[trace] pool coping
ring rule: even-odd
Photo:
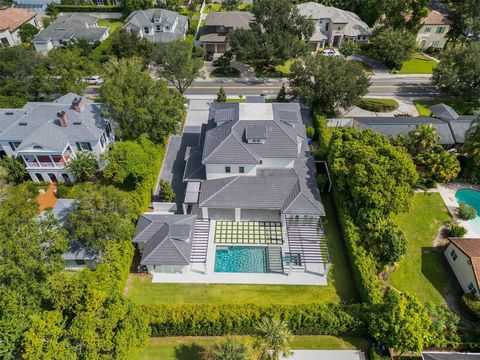
[[[458,218],[457,211],[459,207],[459,203],[455,196],[457,191],[463,189],[467,189],[480,191],[480,185],[471,184],[467,183],[453,182],[455,183],[449,183],[437,184],[437,188],[446,206],[452,217],[468,230],[464,237],[471,238],[475,238],[480,237],[480,232],[472,228],[468,221]]]

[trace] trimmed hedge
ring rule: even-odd
[[[117,6],[98,6],[90,5],[86,6],[78,5],[54,5],[54,8],[60,12],[116,12],[121,13],[121,7]]]
[[[470,294],[464,294],[461,299],[461,304],[464,310],[472,316],[478,320],[480,320],[480,299],[476,298],[474,295]]]
[[[288,324],[290,330],[297,335],[362,335],[366,333],[370,310],[369,306],[360,304],[348,305],[325,305],[313,304],[287,305],[223,304],[213,305],[207,304],[179,304],[175,305],[155,305],[143,306],[144,310],[150,321],[152,336],[212,336],[235,335],[249,335],[255,332],[255,327],[262,317],[278,317],[284,319]]]

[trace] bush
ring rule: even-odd
[[[398,102],[392,99],[381,99],[363,98],[360,102],[358,106],[359,107],[366,110],[374,112],[387,112],[396,110],[399,106]]]
[[[477,213],[476,209],[472,206],[469,205],[464,202],[460,202],[459,204],[459,208],[458,213],[459,217],[464,220],[471,220],[477,217]]]
[[[216,102],[226,102],[227,98],[226,94],[223,87],[220,87],[219,92],[218,90]]]
[[[460,225],[458,221],[452,220],[447,224],[449,236],[454,237],[463,237],[467,232],[466,228],[465,228],[461,225]]]
[[[365,334],[369,312],[369,307],[365,305],[322,305],[316,304],[282,305],[232,304],[219,304],[215,305],[207,304],[198,305],[186,304],[177,304],[175,305],[154,305],[144,306],[145,314],[149,317],[153,336],[211,336],[234,335],[249,335],[255,332],[255,327],[261,318],[268,317],[277,317],[285,320],[293,334],[300,335],[361,335]]]
[[[24,162],[18,158],[11,156],[7,156],[0,160],[0,165],[5,169],[6,173],[5,179],[10,183],[19,183],[25,180],[27,176],[26,167]]]
[[[357,53],[360,51],[360,48],[358,44],[352,41],[343,41],[341,45],[339,50],[341,54],[347,57]]]
[[[233,67],[229,66],[225,66],[223,67],[218,67],[213,70],[210,75],[214,77],[239,77],[241,72],[237,69]]]
[[[200,46],[194,46],[193,49],[192,53],[192,57],[197,58],[203,58],[205,54],[204,48]]]
[[[159,192],[159,196],[162,202],[171,202],[173,201],[175,197],[175,193],[173,188],[171,184],[165,180],[161,179],[160,181]]]
[[[463,308],[474,317],[478,320],[480,320],[480,300],[472,294],[465,294],[462,296],[461,303]]]
[[[313,126],[310,126],[306,128],[306,134],[308,138],[313,139],[315,135],[315,130]]]

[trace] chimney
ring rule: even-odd
[[[78,112],[82,112],[84,109],[84,102],[82,97],[75,97],[73,101],[72,102],[72,109]]]
[[[66,111],[61,111],[57,113],[57,117],[62,127],[67,127],[68,123],[67,116],[65,112]]]

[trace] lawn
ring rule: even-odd
[[[227,99],[226,102],[229,103],[245,103],[246,101],[246,99],[244,98],[239,99],[241,98],[237,99]]]
[[[96,61],[103,62],[107,60],[109,56],[111,46],[113,39],[112,35],[123,25],[123,22],[119,20],[109,19],[98,19],[98,26],[105,26],[109,27],[109,37],[91,52],[90,57]]]
[[[473,115],[474,111],[475,110],[480,108],[480,101],[465,101],[453,99],[437,99],[433,100],[415,100],[414,102],[420,116],[431,116],[431,112],[428,107],[437,104],[442,103],[446,104],[450,106],[460,115]]]
[[[394,73],[401,74],[432,74],[432,70],[436,67],[437,63],[424,55],[420,53],[415,53],[410,60],[404,62],[401,69]]]
[[[323,304],[345,302],[350,303],[358,300],[352,277],[347,264],[346,255],[339,237],[332,206],[331,199],[327,196],[323,200],[327,215],[324,224],[332,263],[328,286],[261,285],[213,284],[151,284],[151,276],[134,276],[127,295],[138,304],[164,304],[187,303],[205,304],[224,303],[286,304],[319,303]]]
[[[151,338],[140,359],[143,360],[152,360],[156,359],[169,360],[202,360],[201,353],[215,342],[223,340],[223,337],[169,337],[165,338]],[[295,336],[291,342],[292,349],[317,350],[352,350],[359,349],[366,352],[368,348],[368,341],[358,338],[352,338],[346,337],[342,338],[330,336]],[[252,344],[253,340],[251,337],[243,337],[237,336],[235,338],[242,342]]]
[[[398,102],[393,99],[366,98],[362,98],[358,106],[359,107],[366,110],[376,112],[388,112],[396,110],[399,106]]]
[[[417,193],[414,197],[411,211],[393,216],[393,220],[404,232],[408,242],[407,253],[399,263],[397,269],[391,274],[390,283],[398,289],[415,295],[422,302],[430,301],[438,304],[444,304],[444,298],[450,287],[448,280],[449,273],[445,266],[443,249],[433,249],[432,244],[441,225],[450,219],[449,215],[442,199],[438,193]]]
[[[372,76],[376,74],[372,71],[372,69],[369,65],[362,61],[356,60],[350,60],[354,63],[356,63],[360,65],[364,70],[367,76]]]

